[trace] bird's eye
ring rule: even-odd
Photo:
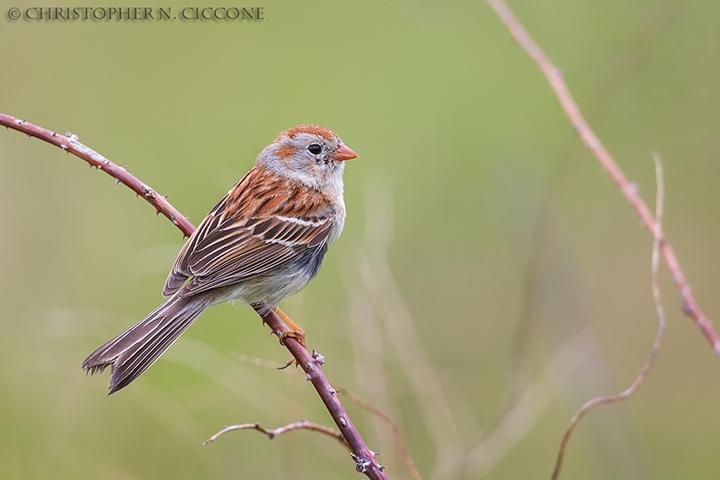
[[[310,153],[314,155],[315,155],[319,154],[322,150],[322,147],[318,144],[312,144],[307,147],[307,148]]]

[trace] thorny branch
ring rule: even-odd
[[[187,236],[191,235],[195,228],[189,220],[170,204],[164,196],[160,195],[126,170],[80,142],[77,136],[70,133],[63,135],[5,114],[0,113],[0,124],[8,128],[25,133],[29,137],[34,137],[56,146],[67,152],[71,153],[115,178],[116,182],[124,184],[154,206],[158,212],[165,216]],[[337,397],[337,393],[332,387],[322,369],[324,357],[315,351],[311,354],[302,344],[292,337],[284,339],[284,346],[288,349],[305,373],[307,380],[311,382],[331,415],[352,452],[351,456],[355,462],[356,470],[374,480],[387,480],[387,476],[383,471],[384,467],[376,462],[374,452],[368,448]],[[290,330],[274,311],[262,312],[260,308],[255,308],[256,312],[278,337]]]

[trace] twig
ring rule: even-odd
[[[263,427],[258,423],[250,423],[234,425],[225,427],[205,441],[203,445],[214,442],[221,436],[231,431],[251,429],[259,431],[267,435],[271,441],[278,436],[291,431],[304,429],[318,432],[332,437],[341,442],[345,447],[349,449],[349,447],[345,442],[341,433],[322,425],[310,422],[305,419],[271,430]]]
[[[158,212],[162,213],[188,237],[196,228],[162,196],[121,167],[78,141],[78,137],[69,133],[64,136],[8,115],[0,113],[0,124],[59,147],[109,174],[119,183],[126,185],[154,206]],[[336,393],[321,368],[325,358],[316,352],[311,355],[305,347],[292,337],[287,337],[283,343],[305,372],[308,380],[312,383],[352,451],[351,455],[355,463],[356,470],[374,480],[388,479],[381,467],[375,460],[375,455],[367,446],[337,398]],[[274,334],[279,336],[290,330],[274,311],[265,313],[258,307],[253,307]]]
[[[652,288],[658,319],[658,327],[654,344],[648,357],[643,367],[630,387],[617,394],[595,398],[585,403],[575,414],[572,418],[570,424],[563,437],[559,450],[555,467],[551,479],[556,480],[559,476],[567,444],[574,430],[579,422],[589,410],[599,405],[613,403],[624,400],[633,395],[642,384],[653,366],[663,338],[666,325],[666,319],[662,302],[658,281],[659,254],[663,238],[662,225],[664,194],[664,188],[663,171],[661,161],[657,154],[653,154],[653,159],[655,163],[657,187],[656,196],[656,211],[655,216],[656,222],[653,232],[654,236],[651,267],[651,278]]]
[[[654,236],[655,218],[638,193],[637,188],[630,182],[583,117],[566,84],[559,69],[555,66],[539,46],[532,39],[504,0],[486,0],[506,25],[512,36],[537,64],[544,74],[576,132],[614,182],[618,185],[622,194],[631,205],[648,231]],[[716,355],[720,357],[720,339],[714,330],[712,325],[699,307],[685,278],[682,269],[671,245],[663,235],[660,240],[660,250],[683,301],[682,311],[691,317],[712,347]]]

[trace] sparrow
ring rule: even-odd
[[[329,245],[338,238],[343,228],[346,213],[343,197],[343,174],[346,161],[358,156],[330,129],[315,125],[299,125],[283,132],[259,154],[254,166],[210,211],[181,249],[167,278],[162,293],[169,299],[137,323],[91,353],[82,364],[84,370],[93,374],[111,366],[109,393],[113,393],[127,386],[155,362],[204,310],[219,303],[241,300],[265,313],[273,310],[281,316],[292,330],[289,334],[302,341],[305,333],[277,308],[283,299],[300,291],[317,274]]]

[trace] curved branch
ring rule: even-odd
[[[577,134],[592,153],[606,172],[617,185],[625,198],[631,205],[650,234],[654,237],[656,221],[650,210],[638,193],[637,189],[627,178],[609,152],[603,145],[582,115],[565,82],[560,71],[527,32],[504,0],[487,0],[508,28],[512,36],[541,69]],[[682,311],[692,318],[713,349],[716,355],[720,357],[720,340],[712,325],[700,308],[693,295],[691,289],[684,276],[682,269],[671,245],[663,234],[659,240],[661,253],[683,301]]]
[[[71,153],[114,178],[116,182],[124,184],[156,208],[156,212],[161,213],[180,229],[185,236],[189,236],[195,229],[192,223],[185,217],[161,195],[156,192],[150,187],[131,174],[124,168],[114,163],[99,153],[79,142],[78,136],[70,133],[60,134],[8,115],[0,113],[0,125],[25,133],[30,137],[34,137],[56,146],[67,152]]]

